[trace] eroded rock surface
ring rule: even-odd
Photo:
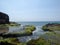
[[[6,14],[2,12],[0,12],[0,24],[9,24],[9,16]]]

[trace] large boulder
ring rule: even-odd
[[[7,14],[0,12],[0,24],[9,24],[9,16]]]

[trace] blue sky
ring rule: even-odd
[[[3,12],[8,14],[10,18],[10,21],[60,21],[60,0],[0,0],[0,12]]]

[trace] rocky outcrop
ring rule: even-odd
[[[0,24],[9,24],[9,16],[7,14],[0,12]]]
[[[60,23],[50,23],[45,25],[41,28],[45,31],[60,31]]]

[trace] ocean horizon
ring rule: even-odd
[[[20,22],[16,22],[22,25],[33,25],[37,26],[46,24],[51,23],[60,23],[60,21],[22,21]]]

